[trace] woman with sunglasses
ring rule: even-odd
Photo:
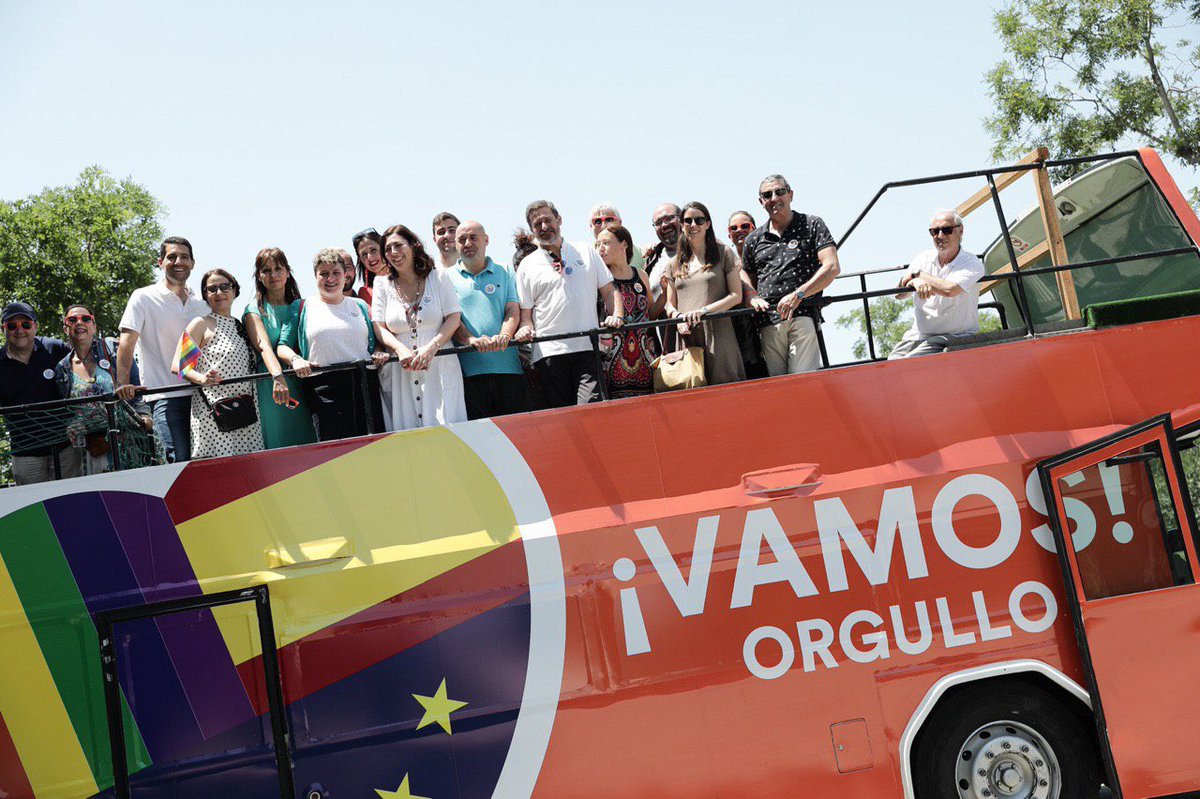
[[[373,282],[377,276],[386,274],[387,268],[383,258],[383,239],[374,228],[368,228],[356,234],[352,239],[352,244],[357,260],[357,267],[358,275],[363,285],[358,289],[357,296],[370,306],[373,299]]]
[[[190,419],[192,459],[209,458],[251,453],[263,450],[263,440],[256,393],[243,382],[221,385],[223,379],[242,376],[254,371],[255,361],[244,326],[231,315],[233,301],[241,292],[237,281],[227,270],[215,269],[205,273],[201,280],[201,293],[211,312],[190,322],[181,338],[173,371],[197,387],[192,394]],[[231,431],[219,430],[212,411],[213,403],[240,395],[248,395],[255,406],[255,420],[250,424]],[[186,361],[190,343],[199,349],[199,358],[193,366]]]
[[[63,331],[72,350],[55,366],[54,375],[60,394],[64,399],[112,394],[116,383],[116,365],[117,339],[97,337],[97,325],[90,307],[78,303],[68,307],[63,322]],[[112,465],[107,436],[109,425],[107,411],[100,402],[71,405],[72,418],[67,423],[68,435],[74,444],[83,449],[84,474],[97,474],[110,470]],[[131,404],[147,432],[153,429],[150,406],[139,395]],[[138,375],[131,371],[131,381],[138,382]]]
[[[733,325],[728,317],[704,322],[705,315],[730,309],[740,305],[742,297],[741,267],[733,249],[717,242],[708,209],[702,204],[694,201],[684,206],[682,212],[683,234],[679,237],[678,252],[667,267],[667,316],[680,319],[679,332],[688,339],[690,345],[704,347],[706,382],[710,385],[745,380],[745,371]]]
[[[383,234],[384,252],[388,273],[375,279],[372,311],[375,333],[385,348],[396,355],[400,368],[392,366],[383,385],[384,416],[389,431],[433,426],[467,420],[463,379],[458,357],[435,357],[438,350],[449,344],[461,318],[461,309],[454,286],[435,265],[417,236],[404,225],[392,225]]]
[[[314,373],[313,366],[330,366],[369,360],[378,365],[387,360],[387,353],[377,348],[368,306],[358,297],[346,298],[342,292],[345,276],[345,265],[337,249],[327,248],[320,250],[314,260],[314,274],[318,290],[317,298],[297,301],[298,311],[284,327],[277,353],[303,380],[303,387],[316,421],[316,432],[320,441],[330,441],[377,432],[383,428],[378,372],[374,369],[365,369],[366,397],[362,395],[357,368]]]
[[[270,373],[274,376],[272,381],[258,380],[256,387],[264,445],[268,449],[311,443],[316,441],[310,410],[297,378],[284,376],[276,352],[282,340],[283,327],[298,314],[300,293],[285,254],[279,248],[264,248],[255,257],[255,299],[247,305],[242,318],[250,345],[257,354],[257,371]],[[289,343],[294,350],[295,341]]]

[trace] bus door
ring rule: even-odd
[[[113,796],[118,799],[141,795],[175,795],[186,784],[188,795],[230,793],[237,796],[295,796],[288,716],[284,704],[268,587],[260,585],[249,588],[165,601],[97,613],[106,714],[112,754]],[[175,668],[172,664],[147,659],[148,639],[155,637],[165,621],[184,633],[210,619],[216,610],[258,638],[262,648],[261,672],[254,677],[265,697],[266,716],[245,741],[245,733],[226,742],[223,754],[169,759],[131,768],[127,725],[133,720],[160,735],[150,740],[160,743],[184,736],[186,708],[162,703],[162,669]]]
[[[1050,500],[1051,525],[1091,696],[1110,786],[1119,799],[1173,796],[1200,789],[1200,763],[1195,744],[1195,725],[1200,716],[1200,692],[1194,676],[1200,664],[1200,593],[1195,520],[1169,415],[1162,415],[1040,463],[1038,467],[1043,491]]]

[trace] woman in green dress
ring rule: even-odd
[[[279,248],[265,248],[258,253],[255,260],[255,276],[256,296],[246,309],[243,318],[248,340],[257,353],[258,369],[276,375],[272,381],[258,380],[257,387],[263,437],[266,448],[271,449],[315,442],[316,438],[311,415],[297,378],[284,376],[275,352],[280,340],[282,329],[298,311],[300,293],[284,253]],[[294,348],[297,342],[285,342]]]

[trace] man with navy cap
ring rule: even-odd
[[[17,406],[60,399],[54,371],[58,362],[71,351],[71,347],[59,339],[37,336],[38,325],[35,310],[25,302],[12,302],[4,306],[0,319],[6,342],[0,353],[0,406]],[[55,479],[55,459],[59,464],[59,476],[70,477],[81,475],[82,460],[80,450],[68,444],[65,426],[66,411],[36,411],[29,413],[4,414],[11,446],[13,475],[18,486]]]

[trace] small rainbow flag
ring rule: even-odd
[[[179,373],[181,377],[185,375],[190,371],[198,367],[200,356],[200,349],[185,331],[182,335],[179,345]]]

